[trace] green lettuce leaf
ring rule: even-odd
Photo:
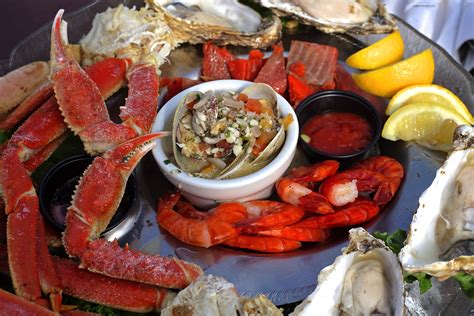
[[[432,286],[431,280],[431,276],[426,274],[427,273],[420,272],[419,273],[409,274],[404,276],[404,278],[405,282],[410,283],[411,283],[417,280],[419,283],[420,293],[423,294],[429,290]]]
[[[386,232],[375,232],[374,231],[373,236],[384,241],[385,244],[396,254],[398,254],[403,246],[404,246],[404,242],[407,236],[407,235],[406,231],[399,229],[397,229],[394,233],[390,234]]]
[[[474,276],[466,273],[458,273],[453,277],[459,284],[464,293],[472,300],[474,300]]]

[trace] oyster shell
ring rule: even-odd
[[[261,295],[254,298],[240,296],[233,284],[221,277],[210,275],[204,275],[191,284],[186,288],[178,293],[171,303],[166,306],[161,312],[161,316],[173,316],[177,315],[198,316],[237,316],[264,315],[283,316],[282,312],[269,300],[265,296]]]
[[[388,14],[383,4],[380,0],[338,0],[331,1],[319,0],[256,0],[263,6],[271,9],[278,15],[295,17],[300,21],[305,24],[313,25],[317,28],[325,32],[331,33],[336,32],[349,32],[361,34],[378,33],[387,33],[396,30],[396,22],[393,17]]]
[[[164,63],[171,50],[179,46],[182,42],[175,38],[171,29],[167,24],[166,20],[163,14],[156,12],[145,7],[139,9],[129,8],[121,4],[114,8],[109,8],[105,11],[97,14],[94,18],[92,25],[92,29],[79,42],[81,46],[83,54],[82,64],[89,65],[104,58],[111,57],[122,57],[131,58],[134,63],[141,60],[151,62],[155,64],[157,68]]]
[[[453,151],[449,155],[447,159],[437,172],[434,181],[419,198],[419,207],[413,218],[406,243],[399,254],[399,258],[404,270],[411,273],[423,272],[442,279],[447,278],[459,272],[474,274],[474,256],[472,256],[474,243],[474,128],[467,126],[460,126],[455,130]]]
[[[147,3],[157,11],[164,14],[169,25],[173,30],[174,36],[180,41],[194,44],[201,43],[211,40],[218,45],[230,45],[248,46],[256,48],[265,48],[279,40],[281,37],[281,23],[278,17],[274,16],[264,19],[254,10],[240,3],[236,0],[146,0]]]
[[[201,177],[218,179],[235,178],[246,175],[263,167],[278,153],[285,140],[285,131],[280,122],[281,116],[277,103],[277,97],[272,88],[265,84],[260,83],[251,85],[239,92],[253,98],[265,103],[272,115],[264,114],[257,114],[244,109],[244,102],[236,100],[238,93],[224,92],[216,96],[212,90],[205,93],[197,91],[189,93],[182,99],[177,108],[173,120],[173,133],[172,142],[174,158],[177,165],[184,171]],[[255,157],[252,151],[259,133],[268,132],[273,137],[263,150]]]
[[[291,315],[379,315],[403,315],[405,311],[405,292],[403,282],[402,270],[395,254],[389,250],[381,240],[375,238],[362,228],[350,229],[350,243],[341,256],[337,257],[332,265],[323,269],[318,276],[318,285],[315,291],[300,304]]]

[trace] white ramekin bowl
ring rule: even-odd
[[[153,150],[153,155],[163,174],[169,181],[175,185],[190,202],[199,207],[210,207],[218,203],[226,201],[244,201],[268,198],[271,194],[274,184],[286,171],[293,159],[298,141],[299,129],[296,115],[291,106],[283,97],[277,94],[277,100],[282,116],[289,114],[293,115],[293,121],[288,128],[285,141],[278,155],[267,165],[261,169],[246,176],[233,179],[223,180],[205,179],[193,176],[180,170],[177,166],[170,162],[168,155],[173,153],[166,153],[164,148],[162,139],[157,139],[157,144]],[[209,90],[220,91],[240,91],[247,86],[252,85],[252,82],[237,80],[218,80],[200,84],[186,89],[168,101],[159,111],[153,126],[153,132],[166,130],[170,130],[171,123],[177,106],[184,96],[193,91],[205,92]]]

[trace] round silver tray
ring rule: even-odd
[[[214,247],[210,249],[199,248],[183,244],[165,232],[160,231],[155,218],[155,208],[159,197],[165,192],[174,189],[160,172],[152,155],[148,154],[141,162],[136,171],[140,195],[139,214],[132,229],[121,233],[120,243],[128,242],[132,248],[148,253],[175,256],[200,265],[206,273],[222,276],[234,284],[242,295],[252,296],[265,293],[276,305],[286,304],[301,301],[314,290],[318,273],[323,267],[330,265],[346,244],[348,229],[335,230],[330,241],[322,244],[307,244],[302,249],[286,254],[269,255],[246,252],[222,247]],[[418,197],[430,184],[434,178],[435,172],[446,157],[442,154],[424,149],[413,143],[381,141],[378,146],[378,151],[383,154],[394,157],[402,163],[406,170],[406,176],[396,196],[376,218],[363,226],[370,231],[383,231],[392,232],[399,228],[407,230],[418,205]],[[432,49],[436,63],[435,83],[442,85],[456,93],[472,109],[474,102],[474,79],[448,55],[444,50],[399,19],[398,25],[405,42],[405,56],[409,56],[428,48]],[[311,28],[304,27],[292,34],[285,33],[283,39],[284,45],[288,50],[290,41],[295,39],[335,46],[339,49],[339,60],[344,60],[355,51],[381,37],[371,36],[328,35]],[[5,66],[0,70],[4,72],[38,59],[49,60],[50,24],[40,29],[21,42],[14,50]],[[78,11],[66,14],[65,19],[68,23],[69,40],[76,43],[82,36],[89,31],[94,15],[120,3],[127,5],[142,5],[141,1],[133,1],[101,0],[94,3]],[[195,74],[201,63],[200,47],[185,46],[181,50],[193,57],[188,66],[172,65],[162,67],[164,74],[181,75]],[[447,302],[437,309],[446,312],[453,301],[466,299],[455,287]],[[305,158],[299,150],[293,164],[297,165],[307,163]],[[123,102],[123,94],[107,104],[113,108]],[[462,305],[466,313],[473,308],[467,300]],[[437,301],[442,301],[442,295]]]

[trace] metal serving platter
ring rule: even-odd
[[[132,228],[117,233],[121,243],[128,242],[132,248],[148,253],[174,256],[199,264],[207,273],[222,276],[234,284],[242,295],[252,296],[265,293],[277,306],[303,300],[314,290],[318,273],[323,267],[330,265],[347,243],[347,229],[334,230],[330,241],[322,244],[307,244],[300,250],[286,254],[267,255],[220,247],[208,249],[198,248],[181,243],[165,232],[160,231],[155,218],[155,209],[158,198],[165,192],[174,189],[160,172],[152,155],[148,154],[141,162],[136,171],[140,196],[137,206],[139,213]],[[402,163],[406,171],[406,176],[396,196],[377,218],[363,226],[370,231],[383,231],[392,232],[399,228],[407,230],[418,205],[418,197],[430,184],[434,178],[436,169],[441,165],[445,158],[444,154],[423,149],[414,143],[390,142],[381,140],[377,150],[383,154],[394,157]],[[453,91],[473,110],[474,100],[474,82],[471,76],[452,59],[444,50],[399,19],[399,27],[405,42],[405,56],[409,56],[428,48],[432,49],[436,63],[435,83],[442,85]],[[291,40],[296,39],[335,46],[339,49],[339,59],[344,60],[355,51],[379,38],[379,36],[366,36],[352,37],[348,35],[328,35],[311,28],[302,27],[298,32],[284,34],[283,41],[287,50]],[[3,73],[35,60],[49,60],[50,23],[29,36],[14,49],[9,59],[0,69]],[[142,5],[141,1],[100,0],[80,10],[65,15],[70,42],[75,43],[91,28],[94,15],[122,2],[127,6]],[[176,75],[196,74],[201,64],[201,47],[186,46],[174,53],[171,62],[178,55],[186,54],[187,63],[171,64],[162,68],[164,73]],[[465,299],[461,292],[454,289],[448,300],[438,307],[438,311],[447,311],[452,301]],[[305,164],[306,160],[299,149],[294,165]],[[462,303],[465,313],[457,310],[462,315],[469,314],[470,302]],[[123,99],[118,101],[116,97],[112,102],[121,103]],[[437,298],[438,303],[443,299]]]

